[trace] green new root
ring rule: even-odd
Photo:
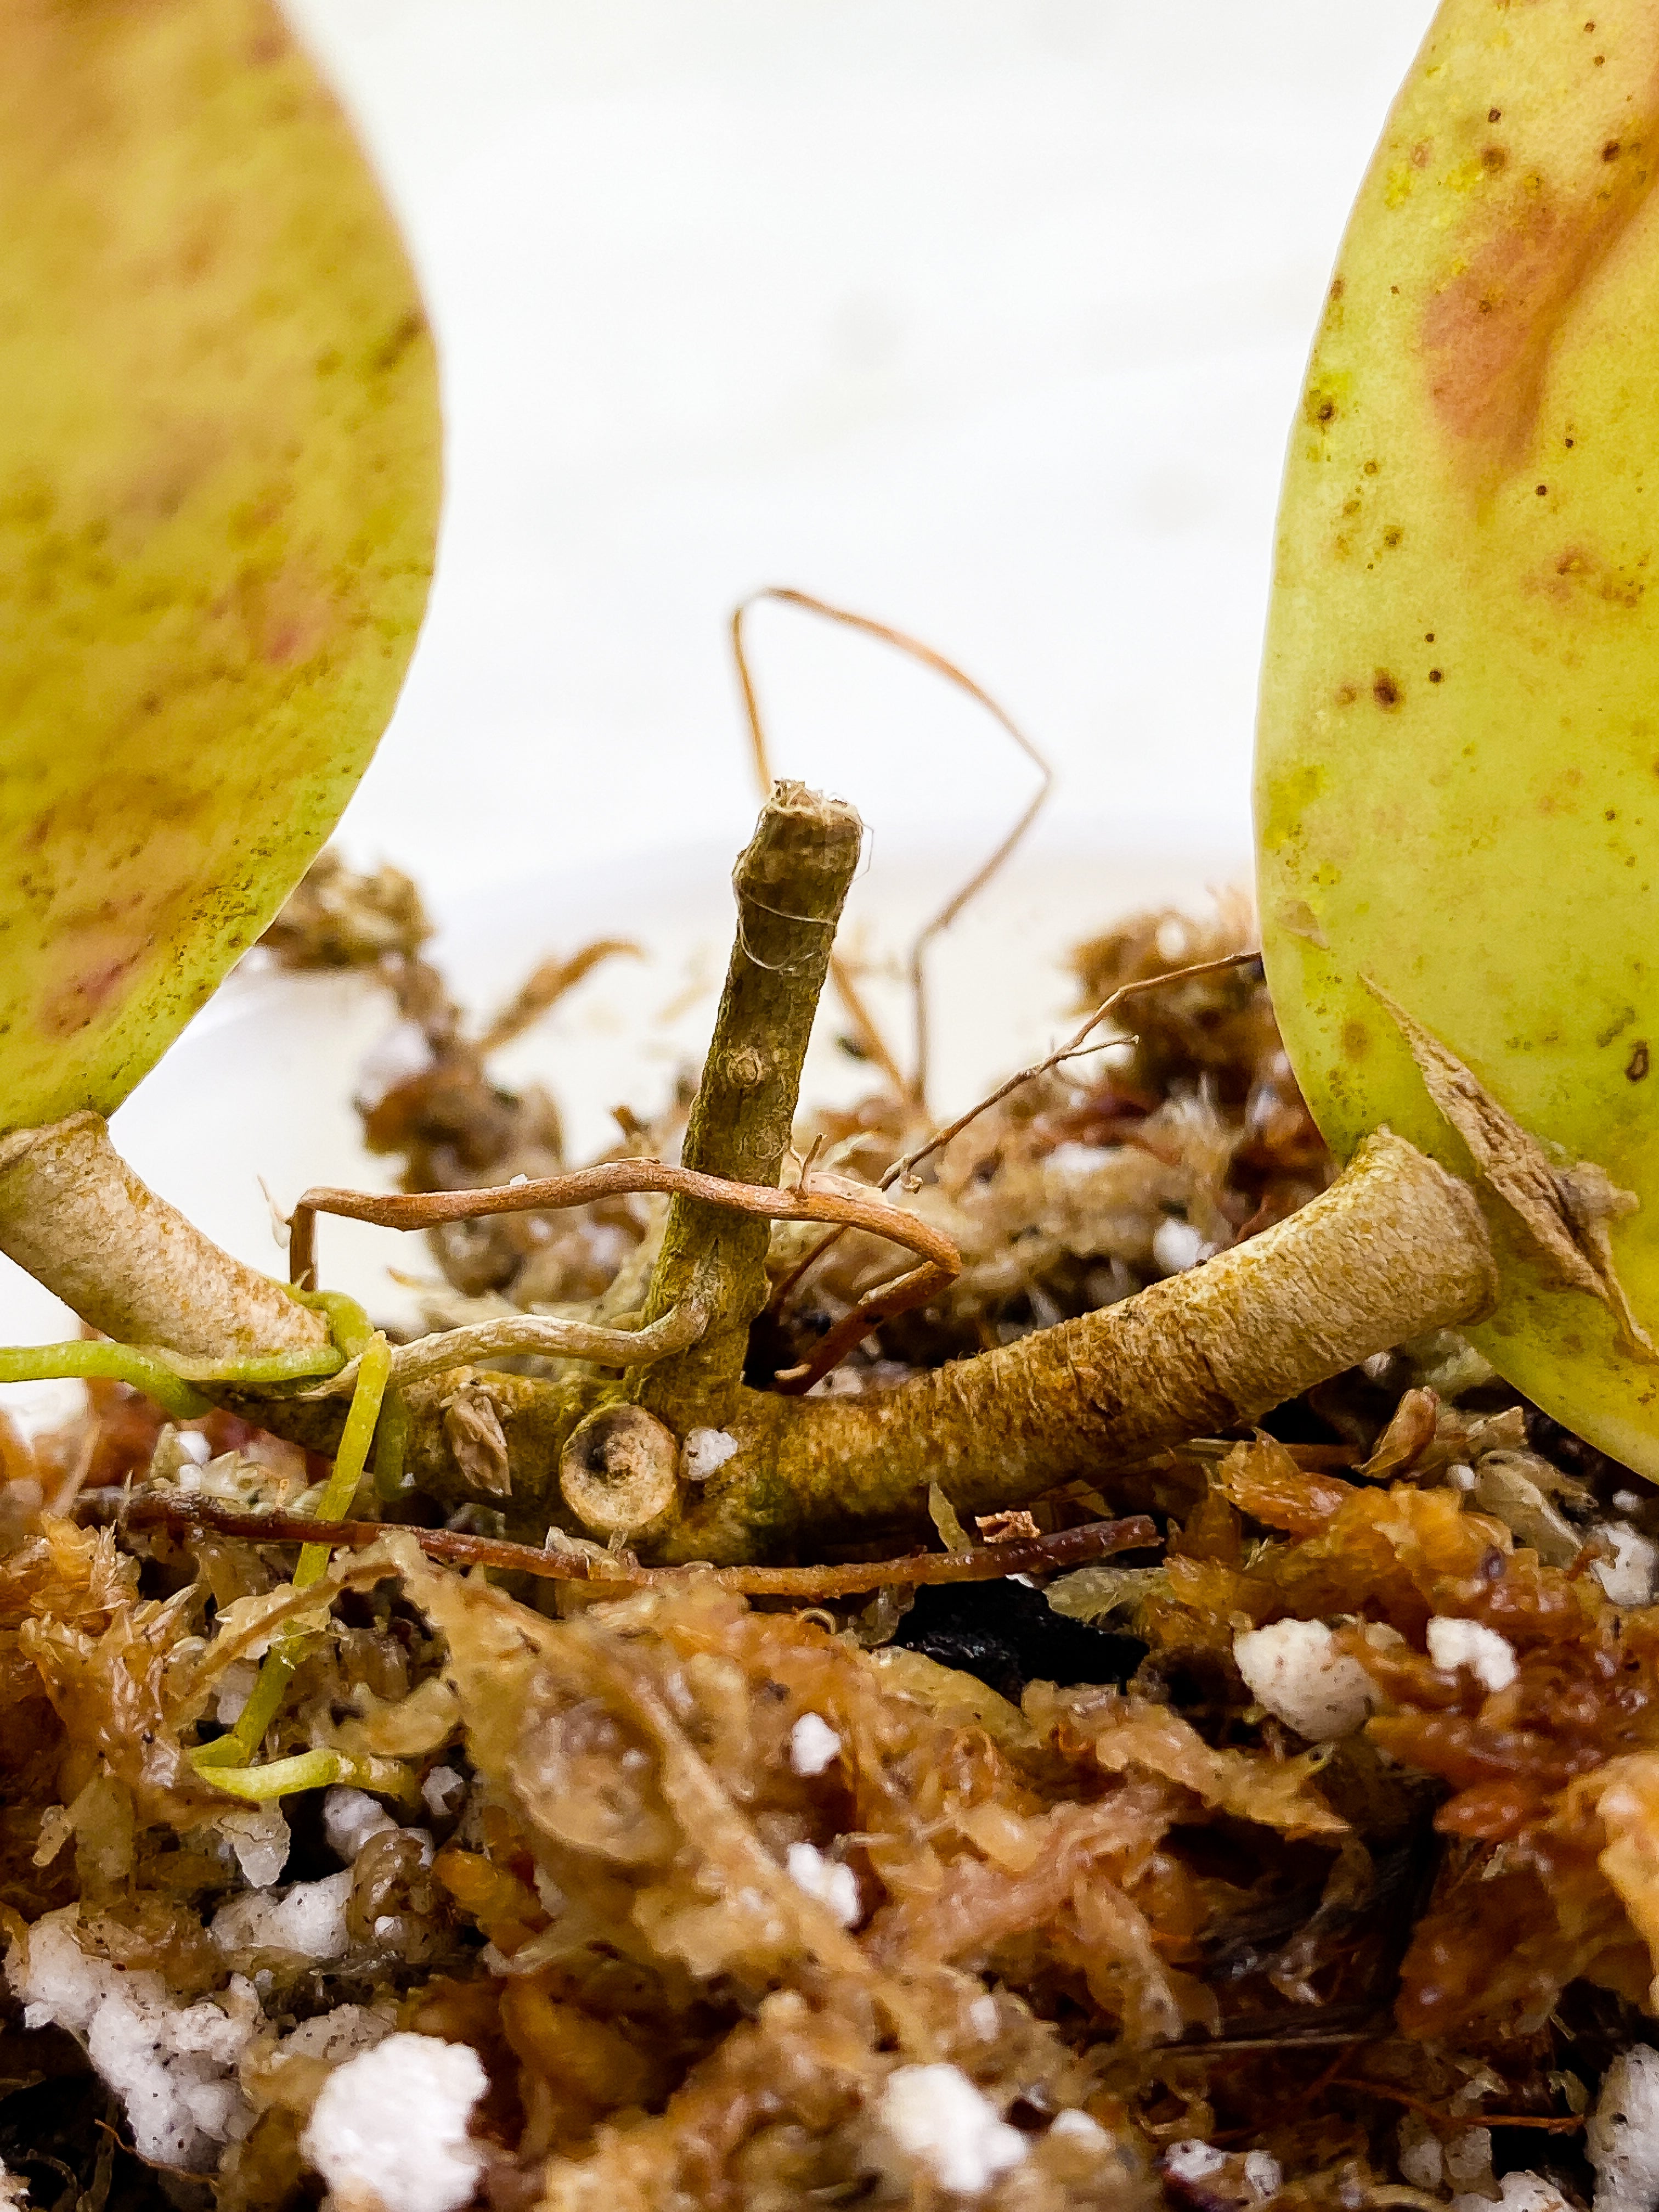
[[[310,1636],[291,1632],[276,1641],[265,1656],[246,1705],[228,1735],[195,1751],[193,1763],[218,1784],[244,1796],[282,1794],[261,1780],[269,1771],[249,1765],[278,1714],[288,1686],[311,1646]],[[356,1383],[332,1470],[319,1498],[315,1519],[338,1522],[348,1509],[365,1472],[391,1367],[391,1350],[383,1334],[373,1331],[358,1355]],[[322,1580],[329,1566],[331,1547],[328,1542],[303,1542],[292,1582],[295,1591],[309,1590]],[[307,1764],[303,1759],[273,1763],[298,1771]],[[283,1786],[290,1790],[319,1785],[295,1780]]]
[[[343,1784],[412,1804],[417,1795],[411,1771],[399,1761],[386,1759],[355,1757],[333,1749],[319,1748],[253,1766],[229,1767],[211,1765],[198,1757],[195,1763],[208,1774],[216,1789],[252,1803],[270,1802],[287,1796]]]
[[[331,1377],[343,1369],[373,1332],[361,1306],[343,1293],[311,1293],[274,1284],[270,1286],[303,1308],[319,1309],[327,1318],[334,1340],[312,1348],[258,1353],[231,1358],[191,1356],[164,1348],[96,1339],[76,1340],[34,1346],[0,1347],[0,1383],[69,1379],[116,1382],[146,1395],[177,1420],[200,1419],[213,1409],[214,1400],[204,1394],[206,1389],[257,1391],[283,1383]]]
[[[82,1340],[33,1346],[0,1348],[0,1382],[13,1383],[66,1379],[107,1381],[125,1384],[152,1399],[176,1420],[198,1419],[211,1410],[211,1402],[159,1356],[129,1346],[97,1340]]]

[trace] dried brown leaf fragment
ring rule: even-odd
[[[1401,1030],[1435,1107],[1463,1140],[1482,1179],[1518,1223],[1544,1267],[1564,1285],[1594,1296],[1613,1312],[1626,1350],[1640,1358],[1659,1360],[1659,1350],[1637,1319],[1614,1265],[1607,1224],[1638,1209],[1637,1195],[1617,1187],[1598,1164],[1586,1160],[1559,1167],[1546,1146],[1497,1102],[1466,1064],[1376,983],[1368,976],[1361,980]]]

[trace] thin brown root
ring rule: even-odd
[[[1024,1085],[1071,1060],[1104,1048],[1086,1043],[1092,1031],[1131,999],[1182,983],[1261,961],[1259,950],[1248,950],[1122,985],[1094,1009],[1067,1040],[1047,1057],[1016,1073],[968,1110],[933,1133],[920,1148],[895,1163],[883,1176],[878,1187],[884,1191],[901,1181],[908,1187],[915,1168],[948,1144],[981,1115]],[[1130,1041],[1126,1037],[1108,1042]]]
[[[707,1325],[707,1312],[694,1301],[687,1301],[647,1327],[629,1332],[548,1316],[514,1315],[428,1335],[392,1351],[390,1385],[401,1389],[447,1370],[512,1357],[571,1358],[616,1367],[646,1364],[695,1344]],[[349,1395],[355,1386],[358,1361],[355,1358],[324,1383],[296,1395],[308,1399]]]
[[[1515,2128],[1555,2133],[1572,2133],[1583,2130],[1588,2116],[1544,2117],[1474,2112],[1460,2114],[1431,2104],[1389,2085],[1358,2077],[1334,2076],[1328,2086],[1353,2090],[1401,2106],[1443,2126],[1452,2128]]]
[[[1021,1087],[1068,1060],[1102,1048],[1085,1044],[1090,1034],[1130,998],[1261,960],[1259,950],[1247,950],[1123,985],[1093,1011],[1081,1027],[1049,1056],[1016,1073],[952,1121],[935,1130],[921,1147],[896,1161],[883,1175],[875,1188],[884,1191],[899,1183],[914,1189],[914,1170],[982,1115]],[[813,1266],[841,1239],[845,1229],[836,1228],[809,1250],[775,1289],[768,1310],[776,1315]]]
[[[901,1091],[925,1105],[930,1046],[924,965],[926,951],[934,939],[945,931],[1003,866],[1032,825],[1052,790],[1054,771],[1042,753],[989,694],[951,660],[902,631],[790,587],[763,587],[739,604],[731,617],[732,645],[748,718],[756,769],[763,790],[769,788],[772,777],[764,732],[744,640],[744,621],[750,608],[765,599],[792,606],[861,632],[903,653],[957,686],[990,714],[1039,773],[1041,781],[1034,795],[992,854],[923,927],[913,942],[908,965],[914,1006],[915,1065],[913,1078],[905,1084],[884,1044],[877,1056]],[[849,1011],[857,1023],[862,1011],[848,998]],[[849,997],[842,974],[834,977],[845,999]]]
[[[868,1230],[915,1253],[926,1263],[893,1285],[866,1296],[834,1333],[839,1346],[829,1359],[815,1354],[808,1380],[815,1380],[876,1324],[936,1297],[960,1273],[960,1256],[951,1238],[920,1218],[839,1180],[833,1189],[812,1182],[787,1189],[741,1183],[652,1159],[608,1163],[567,1175],[475,1190],[385,1194],[319,1187],[307,1191],[295,1206],[290,1224],[290,1274],[297,1283],[310,1279],[315,1266],[315,1218],[325,1213],[405,1231],[501,1213],[574,1206],[621,1194],[665,1191],[763,1218],[826,1222]],[[589,1337],[605,1339],[604,1349],[573,1354],[617,1364],[638,1361],[639,1334],[589,1329]],[[673,1310],[684,1328],[693,1308],[684,1303]],[[419,1352],[446,1340],[434,1339],[407,1350]],[[506,1321],[484,1327],[510,1328],[517,1325]],[[686,1341],[697,1342],[702,1325]],[[672,1314],[652,1326],[660,1330]],[[436,1365],[459,1364],[447,1358]]]
[[[861,1295],[851,1310],[830,1329],[805,1361],[792,1368],[775,1372],[774,1388],[784,1395],[802,1395],[833,1369],[875,1328],[928,1303],[947,1287],[952,1278],[930,1261]]]
[[[453,1530],[408,1529],[427,1557],[441,1563],[523,1573],[542,1579],[575,1581],[633,1588],[680,1583],[690,1574],[711,1575],[720,1587],[747,1595],[791,1596],[810,1601],[838,1598],[886,1586],[937,1585],[1059,1572],[1119,1552],[1153,1548],[1162,1540],[1152,1519],[1138,1516],[1111,1522],[1087,1523],[1047,1535],[985,1544],[958,1553],[918,1553],[879,1562],[788,1567],[644,1566],[629,1555],[550,1541],[540,1547]],[[321,1522],[297,1514],[246,1512],[196,1498],[112,1491],[84,1493],[80,1504],[87,1517],[114,1517],[129,1528],[164,1528],[180,1534],[197,1529],[254,1542],[319,1543],[348,1550],[366,1547],[387,1534],[386,1523],[351,1521]]]
[[[495,1014],[477,1041],[476,1051],[485,1057],[504,1048],[541,1018],[555,1004],[604,960],[618,956],[643,958],[641,947],[629,940],[604,939],[586,945],[567,958],[553,957],[540,963],[509,1003]]]
[[[854,1029],[860,1049],[876,1066],[896,1095],[902,1098],[909,1094],[910,1086],[860,990],[849,962],[832,952],[829,974]]]

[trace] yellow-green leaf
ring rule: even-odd
[[[147,1070],[279,905],[336,821],[390,715],[427,597],[439,492],[440,446],[434,355],[418,294],[375,180],[331,96],[267,0],[0,0],[0,1127],[42,1122],[82,1106],[110,1110]]]
[[[1612,0],[1592,9],[1444,0],[1389,120],[1346,238],[1290,447],[1264,681],[1257,781],[1260,896],[1269,975],[1292,1060],[1322,1127],[1340,1153],[1385,1121],[1487,1192],[1504,1297],[1476,1342],[1513,1382],[1588,1438],[1659,1479],[1659,1366],[1645,1346],[1659,1328],[1659,27],[1647,0]],[[1422,1072],[1435,1057],[1491,1130],[1504,1129],[1507,1179]],[[1512,1201],[1521,1182],[1562,1215],[1554,1253]]]

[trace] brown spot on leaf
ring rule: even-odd
[[[1632,1082],[1638,1082],[1645,1079],[1649,1072],[1650,1064],[1650,1046],[1644,1039],[1635,1043],[1625,1069],[1626,1077]]]
[[[1348,1058],[1354,1060],[1363,1060],[1370,1051],[1371,1039],[1369,1030],[1364,1022],[1356,1018],[1349,1020],[1345,1025],[1342,1033],[1342,1048]]]
[[[1400,705],[1402,695],[1395,678],[1386,671],[1379,671],[1375,677],[1372,686],[1372,695],[1377,704],[1386,709],[1391,709]]]
[[[1427,301],[1420,330],[1424,368],[1434,410],[1460,451],[1475,489],[1483,492],[1522,461],[1534,436],[1548,359],[1562,329],[1602,264],[1646,202],[1659,167],[1651,159],[1595,159],[1586,151],[1577,174],[1518,175],[1469,204],[1467,228],[1448,255],[1448,278]],[[1659,122],[1659,81],[1636,95],[1633,130],[1616,143],[1614,153],[1627,152]],[[1594,181],[1583,164],[1594,161]]]
[[[41,1027],[49,1035],[67,1039],[88,1027],[143,958],[149,947],[147,939],[121,954],[108,957],[72,976],[42,1004],[40,1016]]]
[[[424,316],[416,310],[410,310],[404,314],[370,357],[370,366],[374,371],[384,374],[393,368],[414,343],[425,333],[427,326]]]

